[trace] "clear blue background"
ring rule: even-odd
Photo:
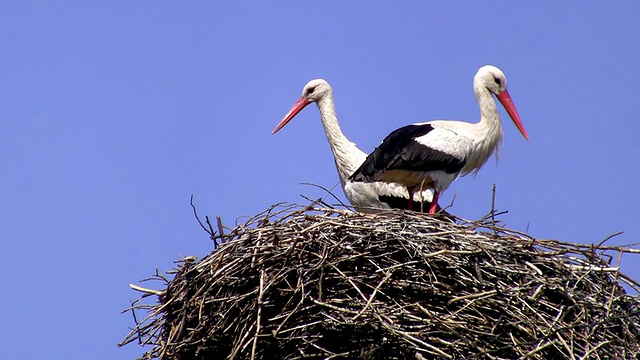
[[[520,2],[331,1],[194,3],[150,1],[72,2],[17,1],[0,3],[0,203],[2,295],[0,301],[2,359],[132,359],[144,351],[138,345],[116,348],[133,324],[131,315],[119,313],[140,295],[127,287],[159,270],[169,270],[180,256],[205,256],[213,246],[194,219],[188,200],[193,193],[201,215],[220,216],[229,226],[278,202],[304,202],[299,193],[318,198],[323,192],[299,183],[310,182],[331,188],[339,182],[315,105],[308,108],[276,136],[270,134],[310,79],[323,77],[333,85],[338,113],[344,132],[365,151],[371,151],[388,132],[405,124],[434,119],[479,120],[479,113],[472,91],[472,77],[480,66],[494,63],[507,73],[510,92],[532,140],[526,143],[503,112],[505,139],[498,165],[492,159],[477,176],[458,179],[442,197],[445,205],[457,194],[452,212],[473,220],[490,211],[492,183],[497,183],[497,209],[510,211],[501,218],[507,226],[540,237],[579,242],[598,242],[613,232],[624,231],[612,244],[640,242],[638,199],[640,180],[639,120],[640,2],[573,2],[543,1],[525,5]],[[639,279],[638,259],[629,255],[622,269]]]

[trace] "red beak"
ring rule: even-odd
[[[530,140],[522,122],[508,91],[504,89],[504,91],[500,93],[497,97],[507,112],[518,129],[528,142]]]
[[[300,97],[285,116],[282,121],[278,124],[274,130],[273,129],[272,135],[276,133],[281,129],[288,123],[303,109],[310,104],[310,101],[304,97]]]

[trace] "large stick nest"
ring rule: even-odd
[[[147,312],[121,345],[134,341],[151,347],[141,358],[194,359],[526,359],[631,359],[640,354],[640,300],[626,291],[638,292],[639,284],[618,271],[622,253],[638,253],[637,249],[600,245],[571,244],[553,240],[539,240],[496,224],[489,217],[475,222],[453,223],[417,213],[397,211],[372,216],[328,208],[275,206],[223,236],[224,243],[201,261],[190,258],[181,261],[172,281],[157,273],[154,278],[167,280],[166,289],[158,291],[136,288],[158,297],[158,304],[133,303],[132,312]]]

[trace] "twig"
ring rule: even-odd
[[[596,350],[612,342],[608,340],[607,341],[603,341],[599,343],[599,344],[592,348],[583,355],[580,359],[580,360],[584,360],[589,359],[592,354],[596,352]]]
[[[611,239],[624,233],[624,231],[619,231],[608,236],[598,243],[595,247],[596,249],[601,247],[606,242]]]
[[[256,329],[255,334],[253,339],[253,343],[251,353],[251,359],[254,360],[256,355],[257,344],[259,335],[260,335],[261,325],[262,301],[263,296],[264,292],[264,277],[265,273],[263,268],[260,272],[260,276],[259,291],[257,300]]]
[[[481,292],[481,293],[472,294],[456,297],[450,300],[449,299],[449,304],[451,304],[457,301],[468,299],[471,299],[483,297],[495,294],[498,291],[494,290],[490,290],[490,291]]]
[[[131,288],[134,290],[148,294],[157,295],[157,296],[161,296],[165,294],[165,290],[157,290],[145,288],[139,286],[134,284],[129,284],[130,288]]]
[[[362,309],[352,320],[354,321],[358,318],[366,311],[373,301],[374,298],[376,294],[379,290],[382,285],[392,276],[393,272],[391,270],[376,287],[369,298],[369,299],[365,305]]]
[[[495,207],[496,189],[496,185],[494,182],[492,185],[491,210],[490,212],[491,216],[492,224],[495,228],[496,225],[495,218]],[[494,235],[497,236],[497,232],[494,227]]]
[[[328,194],[324,197],[330,196],[334,198],[339,204],[340,205],[345,208],[352,208],[351,206],[346,204],[339,199],[334,193],[333,195],[332,189],[330,190],[320,185],[311,183],[304,182],[299,184],[304,185],[306,185],[319,188],[320,189],[326,192]],[[334,187],[334,189],[337,185],[337,183]]]
[[[130,309],[134,322],[135,325],[134,330],[136,331],[137,335],[138,344],[142,344],[142,337],[140,325],[135,312],[135,305],[141,300],[139,299],[136,300],[131,302],[131,306]]]
[[[193,210],[194,215],[199,224],[201,228],[211,236],[213,236],[215,235],[213,231],[206,228],[200,219],[198,215],[197,210],[194,204],[194,195],[192,194],[190,198],[190,204]]]
[[[222,223],[221,217],[220,215],[216,215],[216,219],[218,231],[222,243],[226,242],[224,240],[224,229]],[[212,225],[209,222],[210,226]],[[207,221],[209,221],[208,218]]]
[[[414,212],[392,211],[371,215],[324,207],[321,200],[304,205],[277,204],[220,235],[226,244],[202,258],[186,257],[176,262],[177,269],[164,274],[158,270],[148,280],[159,281],[162,291],[132,286],[142,297],[157,296],[158,304],[131,303],[134,326],[120,346],[133,342],[150,347],[142,359],[196,357],[259,359],[269,352],[269,356],[290,359],[307,357],[326,358],[364,354],[377,351],[389,358],[427,358],[512,359],[538,360],[557,357],[622,360],[640,356],[640,299],[633,295],[640,290],[639,282],[620,272],[623,254],[639,254],[638,244],[620,246],[571,243],[552,239],[538,239],[500,224],[494,202],[491,213],[476,221],[460,219],[458,225]],[[350,349],[357,337],[357,349]]]

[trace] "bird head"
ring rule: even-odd
[[[528,135],[507,89],[507,80],[505,74],[497,67],[490,65],[485,65],[479,69],[473,81],[480,81],[482,86],[486,87],[486,89],[496,96],[505,109],[516,126],[526,140],[529,140]]]
[[[322,79],[315,79],[308,82],[304,87],[302,92],[302,96],[298,99],[285,116],[272,132],[274,134],[284,127],[288,123],[303,109],[312,102],[318,102],[332,93],[332,89],[328,82]]]
[[[476,79],[479,79],[486,88],[492,93],[497,96],[503,92],[507,90],[507,80],[505,74],[498,68],[494,66],[490,65],[485,65],[479,69],[476,75]]]
[[[301,97],[306,99],[310,102],[317,102],[329,94],[332,93],[332,89],[328,82],[323,79],[315,79],[310,81],[304,86]]]

